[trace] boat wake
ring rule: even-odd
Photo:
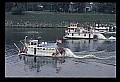
[[[102,59],[100,60],[105,59],[110,59],[115,58],[115,56],[103,57],[105,58],[98,57],[92,54],[90,54],[82,56],[75,55],[71,50],[67,48],[66,50],[66,54],[68,57],[81,58],[87,58],[98,59]]]
[[[98,59],[102,59],[100,60],[105,59],[110,59],[115,58],[115,56],[103,57],[105,58],[98,57],[94,55],[90,54],[89,55],[79,56],[73,56],[76,58],[87,58]]]

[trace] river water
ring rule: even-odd
[[[6,28],[5,31],[5,77],[53,77],[62,77],[73,78],[80,77],[84,78],[89,77],[93,77],[91,78],[97,77],[101,78],[102,77],[109,77],[111,78],[116,77],[116,41],[113,41],[97,40],[98,41],[81,39],[75,40],[63,40],[62,38],[64,35],[64,28]],[[18,51],[16,47],[15,47],[13,43],[15,42],[18,46],[18,47],[22,47],[23,45],[19,42],[25,39],[23,38],[26,36],[33,38],[42,37],[43,40],[48,41],[55,42],[57,38],[62,40],[62,44],[60,44],[57,46],[68,48],[72,50],[75,55],[83,56],[84,57],[79,59],[77,58],[68,58],[70,57],[62,58],[54,58],[54,59],[50,57],[40,57],[22,56],[20,57],[17,55]],[[90,54],[91,54],[95,56],[95,57],[86,56]],[[112,35],[105,35],[106,37],[110,37]]]

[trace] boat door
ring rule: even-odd
[[[34,48],[34,55],[36,55],[36,48]]]

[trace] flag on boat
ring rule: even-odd
[[[56,40],[56,42],[61,43],[62,43],[62,40]]]

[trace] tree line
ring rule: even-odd
[[[76,12],[77,13],[92,12],[100,13],[115,14],[116,14],[116,3],[108,2],[95,2],[91,3],[85,2],[71,2],[73,3],[69,2],[6,2],[5,5],[5,11],[7,12],[18,13],[22,13],[24,11],[44,11],[57,12],[61,12],[72,13]],[[88,7],[88,11],[87,9]],[[91,7],[91,11],[90,9]]]

